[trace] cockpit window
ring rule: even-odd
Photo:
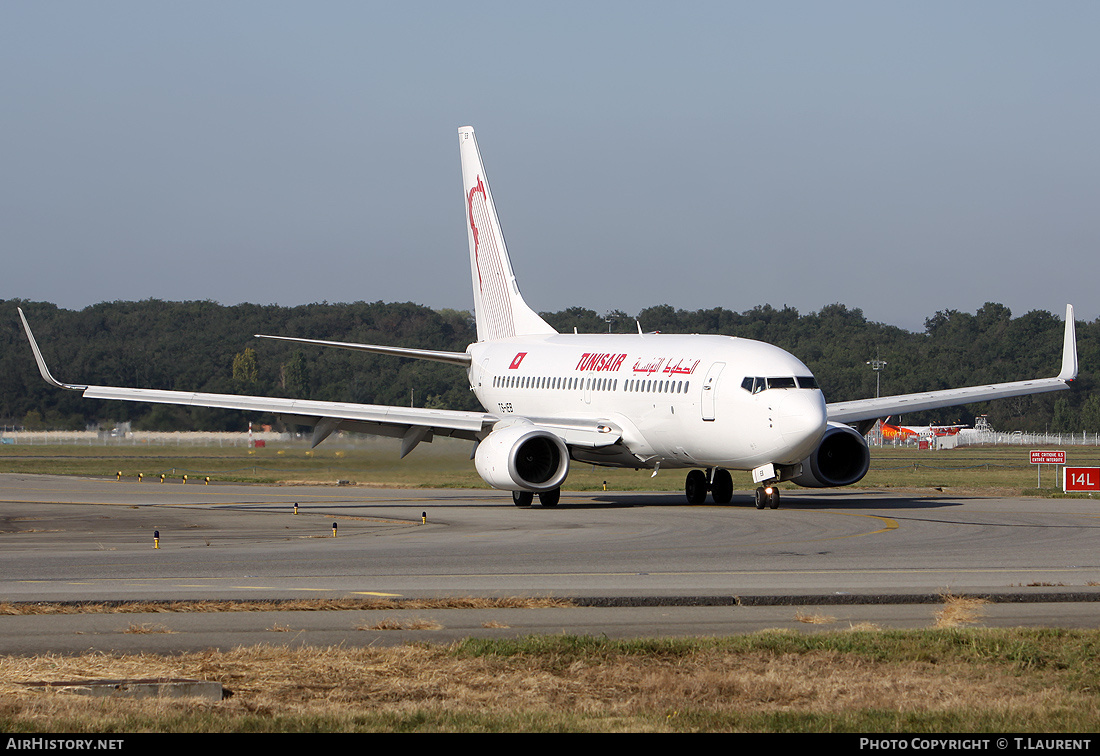
[[[805,376],[791,377],[787,376],[771,377],[750,376],[743,379],[741,387],[752,394],[756,394],[768,389],[781,389],[792,388],[815,389],[819,388],[815,378],[811,376]]]
[[[754,377],[750,376],[743,380],[741,385],[743,389],[753,394],[760,393],[768,388],[767,381],[764,377]]]

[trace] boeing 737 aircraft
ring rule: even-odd
[[[60,383],[51,376],[22,310],[20,315],[43,379],[56,387],[81,391],[85,397],[223,408],[275,414],[286,422],[312,426],[314,447],[337,429],[401,438],[401,457],[437,434],[475,441],[474,462],[481,477],[494,488],[512,491],[516,506],[529,506],[537,493],[543,506],[556,506],[571,461],[637,469],[688,469],[685,490],[688,502],[730,503],[734,492],[730,470],[752,471],[756,508],[779,506],[778,480],[811,487],[845,486],[859,481],[867,472],[870,458],[864,435],[878,418],[986,400],[1065,389],[1078,374],[1073,308],[1067,305],[1061,370],[1058,377],[827,404],[810,370],[793,355],[766,343],[728,336],[656,334],[559,334],[524,302],[513,271],[472,127],[459,128],[465,210],[478,341],[460,353],[268,336],[296,342],[445,362],[464,368],[484,413]]]

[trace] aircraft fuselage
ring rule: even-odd
[[[780,348],[765,343],[727,336],[656,334],[629,335],[604,334],[525,336],[472,344],[467,351],[473,359],[468,373],[473,391],[488,412],[531,420],[567,417],[607,423],[622,435],[618,449],[599,449],[574,455],[588,462],[627,467],[707,467],[748,470],[767,463],[795,464],[809,456],[826,430],[826,403],[806,365]]]

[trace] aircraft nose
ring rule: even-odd
[[[780,433],[785,447],[790,448],[793,461],[800,461],[810,454],[820,441],[827,426],[827,416],[824,398],[821,391],[797,389],[787,391],[778,408],[776,419],[776,426]]]

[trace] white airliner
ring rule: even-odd
[[[559,334],[524,302],[512,268],[472,127],[458,129],[478,342],[461,353],[267,336],[295,342],[445,362],[465,368],[472,389],[486,412],[469,412],[59,383],[51,375],[21,310],[20,314],[43,378],[56,387],[81,391],[84,397],[224,408],[275,414],[287,422],[312,426],[314,447],[337,429],[401,438],[401,457],[438,434],[475,441],[474,461],[479,475],[493,487],[512,491],[516,506],[530,505],[536,492],[543,506],[556,506],[571,461],[637,469],[688,469],[685,490],[688,502],[729,503],[734,491],[730,470],[753,471],[756,508],[779,506],[778,480],[813,487],[843,486],[859,481],[869,469],[869,452],[864,436],[877,418],[993,399],[1065,389],[1078,373],[1073,308],[1067,305],[1061,372],[1058,377],[827,404],[810,370],[793,355],[766,343],[728,336],[656,334]]]

